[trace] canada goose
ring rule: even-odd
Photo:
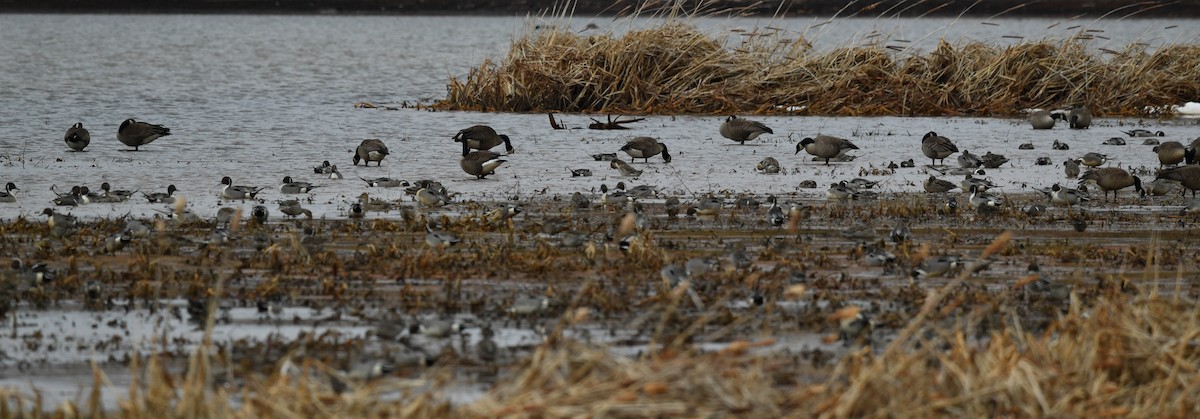
[[[924,188],[926,192],[933,193],[943,193],[959,187],[952,182],[946,180],[938,179],[934,176],[931,175],[924,183]]]
[[[474,176],[478,179],[485,179],[486,176],[494,174],[494,170],[506,162],[499,154],[488,151],[471,151],[465,142],[462,148],[462,157],[460,161],[460,166],[466,173]]]
[[[757,170],[767,174],[778,174],[781,170],[780,164],[778,160],[772,157],[766,157],[757,164],[756,169]]]
[[[264,188],[248,187],[250,186],[233,185],[231,178],[228,175],[222,178],[221,183],[223,185],[221,196],[226,199],[235,199],[244,200],[249,198],[253,198]]]
[[[1187,153],[1186,149],[1180,142],[1174,141],[1168,141],[1160,144],[1152,149],[1157,155],[1160,162],[1160,166],[1176,165],[1184,161]]]
[[[1185,157],[1186,164],[1193,164],[1197,162],[1197,149],[1200,149],[1200,137],[1196,137],[1187,147]]]
[[[1130,137],[1162,137],[1166,134],[1162,131],[1153,132],[1145,129],[1135,129],[1128,131],[1121,131]]]
[[[144,197],[151,203],[157,203],[172,204],[176,201],[173,195],[177,190],[174,184],[168,186],[166,193],[160,192],[154,192],[149,194],[143,193]]]
[[[137,152],[140,146],[149,144],[159,138],[171,135],[169,128],[159,125],[127,119],[119,127],[117,135],[117,139],[125,145],[134,147]]]
[[[308,182],[296,182],[289,176],[285,176],[280,187],[280,192],[286,194],[298,194],[307,193],[318,187],[318,185],[314,185]]]
[[[843,155],[847,151],[853,149],[860,149],[856,145],[845,139],[821,134],[814,138],[804,138],[797,144],[795,154],[799,154],[800,151],[805,151],[809,154],[825,160],[825,164],[828,165],[830,159]]]
[[[921,150],[925,156],[931,158],[931,165],[933,165],[935,160],[942,160],[944,165],[944,159],[950,155],[960,150],[947,138],[936,134],[936,132],[930,131],[922,139]]]
[[[961,168],[972,169],[979,168],[983,163],[982,159],[966,150],[963,150],[961,154],[957,158],[958,163]]]
[[[1097,167],[1103,165],[1107,160],[1107,155],[1092,152],[1086,153],[1086,154],[1077,160],[1077,161],[1085,166],[1092,167]]]
[[[15,190],[19,190],[16,186],[14,182],[8,182],[5,187],[5,191],[0,191],[0,203],[16,203],[16,198],[11,192]]]
[[[983,168],[994,169],[998,168],[1009,161],[1004,155],[994,154],[989,151],[984,155],[980,158]]]
[[[642,175],[643,171],[636,169],[628,163],[618,159],[610,162],[610,167],[618,170],[623,177],[630,177],[636,179]]]
[[[1029,119],[1028,119],[1033,129],[1052,129],[1055,124],[1055,120],[1047,110],[1036,110],[1030,114]]]
[[[753,140],[762,134],[766,133],[773,134],[773,130],[760,122],[752,121],[733,116],[729,116],[720,126],[719,131],[722,136],[729,139],[743,144],[747,141]]]
[[[1196,196],[1196,191],[1200,189],[1200,166],[1194,165],[1185,165],[1160,171],[1155,179],[1165,179],[1177,181],[1185,188],[1192,191],[1193,198]]]
[[[1092,115],[1089,109],[1079,104],[1075,104],[1068,114],[1068,119],[1070,129],[1085,129],[1089,127],[1092,120]]]
[[[1067,177],[1072,179],[1077,178],[1080,174],[1080,159],[1068,159],[1063,162],[1064,168],[1065,173]]]
[[[1138,193],[1144,193],[1141,181],[1139,177],[1131,175],[1124,169],[1114,167],[1091,169],[1080,177],[1080,185],[1089,180],[1095,181],[1098,186],[1105,192],[1105,199],[1107,200],[1108,192],[1112,190],[1115,199],[1119,190],[1133,185]]]
[[[67,130],[64,138],[65,142],[71,150],[78,151],[83,151],[90,143],[90,134],[88,130],[83,127],[81,122],[75,124]]]
[[[368,139],[362,141],[356,149],[355,153],[352,159],[353,164],[356,165],[362,160],[365,166],[369,166],[369,163],[373,161],[377,163],[377,166],[380,166],[382,161],[389,153],[387,148],[382,141],[375,139]]]
[[[661,153],[665,163],[671,163],[671,158],[667,146],[650,137],[637,137],[627,142],[620,150],[625,152],[632,158],[643,158],[647,163],[649,158]]]
[[[455,142],[462,142],[472,149],[486,151],[491,149],[502,143],[505,145],[507,154],[512,154],[515,150],[511,143],[510,138],[506,135],[500,135],[491,127],[484,125],[476,125],[459,131],[453,138]]]

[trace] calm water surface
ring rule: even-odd
[[[1024,185],[1045,186],[1061,177],[1061,166],[1032,166],[1036,157],[1047,156],[1057,163],[1088,151],[1106,152],[1123,166],[1150,166],[1156,163],[1147,146],[1101,147],[1102,140],[1120,134],[1118,125],[1143,121],[1102,120],[1089,131],[1031,131],[1023,121],[1001,119],[760,117],[778,133],[747,146],[736,146],[716,133],[720,117],[652,116],[629,131],[551,130],[544,115],[492,114],[354,109],[354,102],[431,102],[445,95],[445,81],[487,58],[502,58],[511,40],[536,23],[515,17],[389,17],[121,15],[1,15],[0,24],[0,109],[0,180],[17,182],[20,203],[0,206],[0,218],[38,212],[50,203],[50,185],[113,183],[116,188],[161,191],[175,183],[200,214],[211,214],[218,205],[219,179],[227,174],[240,184],[272,187],[260,196],[271,202],[282,197],[275,188],[284,175],[321,184],[310,206],[318,217],[340,217],[351,199],[365,190],[384,198],[404,198],[400,190],[369,190],[355,176],[441,179],[463,199],[527,197],[534,193],[559,194],[594,190],[602,182],[615,183],[616,172],[587,155],[615,151],[630,137],[655,135],[669,145],[676,161],[669,165],[653,159],[641,180],[684,195],[708,190],[793,193],[801,197],[823,197],[823,188],[800,190],[795,185],[808,178],[822,183],[857,176],[863,168],[921,156],[917,147],[919,136],[932,129],[957,141],[961,149],[1007,154],[1014,163],[988,174],[1014,192]],[[1005,35],[1058,39],[1092,27],[1107,39],[1092,39],[1092,46],[1118,49],[1132,42],[1193,42],[1200,26],[1173,20],[1070,21],[1049,19],[982,20],[920,19],[845,19],[822,25],[826,19],[753,20],[699,19],[697,25],[736,44],[746,31],[782,31],[785,37],[804,36],[819,48],[876,42],[928,48],[940,38],[1012,43]],[[488,124],[513,137],[517,151],[495,177],[476,182],[460,171],[453,134],[473,124]],[[827,167],[794,155],[794,143],[817,132],[849,137],[861,147],[856,161]],[[168,126],[174,133],[134,153],[114,140],[118,124],[129,117]],[[380,169],[350,166],[350,152],[363,138],[381,138],[393,152]],[[137,203],[83,206],[72,211],[81,215],[149,214],[158,207]],[[61,139],[67,127],[79,121],[92,131],[93,143],[84,153],[68,152]],[[886,192],[919,190],[925,171],[909,169],[883,178]],[[1168,131],[1168,139],[1186,140],[1200,135],[1194,123],[1145,121],[1150,129]],[[571,26],[595,22],[605,31],[621,32],[654,22],[577,18]],[[349,179],[338,182],[313,176],[309,168],[323,160],[333,161]],[[755,174],[752,167],[766,155],[781,159],[788,174],[770,176]],[[570,179],[566,168],[592,168],[596,177]],[[578,128],[590,122],[585,115],[562,115],[565,124]],[[1068,153],[1048,149],[1055,138],[1073,145]],[[1018,143],[1035,142],[1037,151],[1017,151]]]

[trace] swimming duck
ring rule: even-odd
[[[114,203],[127,201],[136,192],[125,190],[112,190],[111,185],[107,182],[103,182],[101,185],[101,193],[92,199],[93,202]]]
[[[159,125],[127,119],[119,127],[117,135],[117,139],[125,145],[134,147],[137,152],[140,146],[149,144],[159,138],[171,135],[169,128]]]
[[[610,167],[618,170],[622,177],[630,177],[634,179],[638,179],[643,174],[642,170],[635,169],[632,165],[621,160],[617,159],[610,162]]]
[[[77,222],[77,218],[71,215],[59,213],[50,208],[45,208],[41,214],[48,216],[47,224],[52,228],[67,228],[75,226]]]
[[[667,146],[650,137],[638,137],[629,141],[619,150],[626,153],[632,158],[643,158],[648,164],[648,159],[656,155],[661,154],[665,163],[671,163],[671,158]]]
[[[765,133],[773,134],[773,130],[760,122],[747,120],[734,116],[730,116],[719,126],[719,131],[722,136],[729,139],[743,144],[747,141],[753,140]]]
[[[296,182],[289,176],[285,176],[280,187],[280,192],[284,194],[300,194],[307,193],[318,187],[318,185],[314,185],[308,182]]]
[[[1080,177],[1080,185],[1089,180],[1094,181],[1105,193],[1105,199],[1107,200],[1108,192],[1112,190],[1114,199],[1116,199],[1118,190],[1134,185],[1136,192],[1144,194],[1141,179],[1128,173],[1126,170],[1114,167],[1091,169]]]
[[[226,176],[221,179],[222,189],[221,196],[226,199],[235,199],[242,200],[255,198],[255,195],[265,188],[259,188],[237,185],[233,185],[232,179],[228,176]]]
[[[377,162],[377,166],[380,166],[382,161],[389,153],[387,148],[382,141],[375,139],[368,139],[362,141],[356,149],[355,153],[352,159],[353,164],[357,165],[361,160],[367,167],[371,161]]]
[[[385,177],[381,177],[370,179],[360,177],[360,179],[367,183],[368,187],[382,187],[386,188],[407,186],[411,185],[407,181]]]
[[[841,181],[842,182],[832,183],[830,188],[827,191],[827,199],[841,201],[857,198],[858,192],[847,186],[845,182]]]
[[[1180,142],[1174,141],[1168,141],[1160,144],[1152,149],[1157,155],[1160,162],[1160,166],[1176,165],[1185,160],[1186,154],[1186,149]]]
[[[569,167],[567,167],[572,177],[589,177],[593,175],[592,170],[584,168],[576,169],[572,169]]]
[[[1055,123],[1055,119],[1047,110],[1036,110],[1031,113],[1029,117],[1029,121],[1033,129],[1050,129],[1054,127]]]
[[[931,166],[937,160],[942,160],[944,165],[944,159],[950,155],[960,150],[947,138],[939,135],[935,132],[931,131],[924,135],[922,139],[921,150],[925,156],[931,158]]]
[[[609,161],[613,160],[617,158],[617,153],[599,153],[590,155],[597,161]]]
[[[465,142],[462,148],[462,157],[460,161],[460,166],[466,173],[474,176],[478,179],[483,179],[488,175],[494,174],[494,170],[508,160],[501,159],[499,154],[488,151],[471,151]]]
[[[512,154],[515,150],[511,143],[510,138],[506,135],[500,135],[491,127],[484,125],[477,125],[459,131],[452,139],[456,142],[460,142],[472,149],[486,151],[491,149],[502,143],[505,144],[506,154]]]
[[[67,130],[64,139],[69,148],[74,151],[83,151],[90,143],[90,134],[88,130],[83,127],[81,122],[75,124]]]
[[[795,154],[799,154],[800,151],[804,151],[811,155],[824,160],[827,166],[830,160],[843,155],[846,151],[859,148],[851,142],[845,139],[837,137],[822,134],[814,138],[804,138],[797,144]]]
[[[156,203],[173,204],[176,198],[172,196],[177,190],[174,184],[168,186],[166,193],[159,192],[155,192],[148,194],[141,192],[150,203]]]
[[[294,200],[287,200],[279,202],[279,210],[290,218],[298,216],[303,214],[310,219],[312,218],[312,213],[310,210],[303,208],[298,200],[292,199]]]
[[[1111,137],[1103,142],[1102,144],[1105,145],[1119,145],[1121,146],[1126,145],[1126,141],[1123,139],[1119,137]]]
[[[444,197],[425,188],[420,188],[414,196],[414,201],[418,202],[421,206],[430,208],[443,206],[449,201]]]
[[[338,171],[337,165],[333,165],[329,174],[328,178],[332,180],[340,180],[344,178],[342,174]]]
[[[15,190],[19,190],[14,182],[8,182],[5,187],[5,191],[0,191],[0,203],[16,203],[16,197],[11,192]]]

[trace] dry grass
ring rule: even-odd
[[[486,61],[473,68],[465,78],[451,78],[446,99],[435,106],[445,109],[526,112],[693,113],[786,113],[785,107],[805,107],[805,113],[823,115],[1011,115],[1026,109],[1086,103],[1101,115],[1134,115],[1144,113],[1144,107],[1185,103],[1200,96],[1200,45],[1167,45],[1151,52],[1139,44],[1118,51],[1089,49],[1087,33],[1062,41],[1030,41],[1007,47],[975,42],[955,45],[943,41],[933,50],[923,54],[891,49],[886,45],[850,46],[815,52],[806,41],[768,34],[731,48],[725,39],[707,35],[681,17],[654,27],[630,32],[622,36],[583,36],[568,30],[550,28],[529,33],[513,43],[507,57],[498,62]]]

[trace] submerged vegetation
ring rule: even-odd
[[[656,27],[631,31],[623,35],[585,35],[553,26],[528,33],[513,43],[507,57],[498,62],[488,60],[473,68],[465,78],[451,78],[446,99],[436,105],[444,109],[525,112],[591,112],[665,114],[801,113],[819,115],[1013,115],[1024,109],[1085,103],[1101,115],[1141,115],[1147,106],[1177,105],[1200,98],[1200,45],[1168,44],[1153,50],[1139,43],[1117,51],[1087,47],[1093,35],[1085,31],[1067,40],[1026,41],[1008,47],[979,42],[951,43],[942,40],[933,51],[921,52],[891,45],[844,46],[826,51],[814,50],[803,37],[788,39],[774,28],[762,29],[748,41],[731,46],[728,40],[706,34],[684,18],[671,18]]]

